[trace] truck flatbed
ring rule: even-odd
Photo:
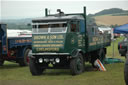
[[[33,44],[32,43],[32,37],[9,37],[8,40],[8,48],[10,49],[14,47],[14,48],[20,46],[24,46]]]
[[[16,61],[14,62],[19,63],[20,66],[24,66],[28,65],[29,61],[28,54],[31,48],[32,42],[32,35],[30,34],[24,34],[24,32],[22,31],[18,31],[22,33],[17,33],[16,31],[18,30],[13,30],[9,31],[9,29],[7,32],[7,25],[5,24],[0,24],[0,66],[2,66],[6,60],[9,61]],[[20,34],[22,35],[19,35]]]

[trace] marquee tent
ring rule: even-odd
[[[114,33],[121,34],[128,34],[128,24],[123,24],[125,25],[122,25],[118,27],[114,28]]]

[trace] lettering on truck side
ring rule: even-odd
[[[64,36],[62,35],[42,35],[44,36],[40,35],[42,36],[38,35],[36,36],[34,36],[34,40],[35,40],[48,39],[64,39]]]

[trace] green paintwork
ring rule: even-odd
[[[78,32],[72,32],[70,33],[64,33],[48,34],[33,34],[32,41],[32,49],[33,53],[42,53],[47,52],[56,53],[54,52],[59,53],[67,53],[72,54],[73,51],[79,49],[84,53],[90,52],[98,49],[103,48],[110,45],[111,40],[110,38],[111,36],[107,34],[108,35],[89,35],[87,39],[88,39],[87,41],[84,33],[82,34]],[[87,47],[86,45],[87,42]]]
[[[49,34],[33,34],[32,42],[33,40],[32,47],[33,53],[48,52],[66,53],[70,53],[70,54],[74,51],[72,50],[78,49],[82,49],[80,50],[84,52],[84,53],[96,50],[97,49],[103,48],[110,45],[111,40],[110,39],[110,35],[100,35],[92,36],[88,36],[88,40],[89,41],[85,41],[85,35],[83,34],[77,33],[78,32],[74,33],[65,33]],[[85,46],[85,42],[86,43],[88,42],[88,46]],[[86,49],[87,48],[89,49]]]
[[[33,53],[48,52],[62,52],[64,50],[65,38],[66,34],[56,33],[58,34],[33,34],[32,41],[33,42],[32,45],[32,49]]]
[[[47,8],[45,11],[46,18],[47,22],[52,22],[50,21],[55,22],[64,21],[68,22],[67,25],[68,23],[67,30],[69,30],[65,33],[57,33],[51,34],[53,33],[49,34],[48,33],[46,34],[33,34],[32,37],[32,49],[33,53],[43,53],[47,52],[56,53],[69,53],[71,56],[74,51],[79,49],[80,50],[84,53],[85,53],[97,50],[101,48],[105,48],[105,47],[110,45],[111,41],[110,35],[108,34],[95,34],[91,35],[91,32],[89,35],[88,32],[86,22],[86,7],[84,7],[84,13],[78,14],[65,14],[66,16],[64,16],[64,17],[67,17],[65,20],[63,17],[63,16],[59,17],[53,17],[56,19],[51,19],[47,12]],[[72,20],[75,25],[76,23],[77,29],[78,32],[72,32],[70,31],[71,29],[70,24],[71,26],[71,22]],[[78,22],[77,24],[77,21],[81,21],[82,21],[83,19],[84,23],[85,28],[84,26],[85,31],[83,32],[79,32],[80,31],[81,27],[80,27]],[[43,24],[44,20],[43,22],[40,18],[39,20],[34,20],[33,23],[38,23],[42,22]],[[71,19],[70,20],[67,16],[68,16],[70,17],[73,15],[78,15],[77,18],[72,17]],[[84,17],[79,17],[79,15],[81,15]],[[51,16],[53,16],[52,14]],[[90,29],[92,29],[91,27]],[[78,30],[79,28],[79,31]]]
[[[33,35],[32,40],[32,49],[33,53],[36,53],[49,52],[65,53],[72,53],[73,50],[78,49],[82,49],[84,51],[85,46],[85,42],[83,42],[84,40],[84,34],[74,33],[57,33],[55,34],[33,34],[32,37]]]
[[[86,50],[84,50],[85,46],[85,43],[83,42],[84,40],[83,36],[84,38],[84,34],[82,34],[75,32],[77,33],[67,33],[65,46],[66,50],[65,51],[71,54],[74,50],[80,49],[84,51]]]
[[[91,36],[93,35],[88,36],[88,42],[89,40],[88,47],[88,52],[96,50],[102,48],[109,46],[110,46],[111,40],[111,35],[109,34],[103,34],[105,35],[101,34],[103,35],[95,35]]]

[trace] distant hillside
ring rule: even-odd
[[[128,10],[124,10],[119,8],[113,8],[109,9],[105,9],[97,13],[93,14],[89,14],[87,17],[87,24],[94,23],[96,22],[97,25],[105,25],[109,26],[114,25],[122,25],[128,23]],[[6,20],[2,20],[2,22],[7,24],[8,25],[8,29],[30,29],[33,27],[29,24],[31,24],[32,18],[28,18],[26,19],[16,19]]]
[[[97,13],[93,14],[89,14],[88,16],[101,16],[106,15],[119,16],[128,16],[128,10],[124,10],[119,8],[112,8],[110,9],[105,9]]]
[[[105,9],[97,13],[93,14],[89,14],[88,17],[91,17],[95,19],[96,23],[96,24],[100,26],[100,25],[111,26],[116,26],[126,24],[128,23],[128,10],[124,10],[119,8],[112,8],[110,9]]]
[[[26,18],[28,19],[12,19],[2,20],[2,23],[6,23],[8,27],[8,29],[26,29],[31,30],[31,28],[32,28],[30,24],[31,24],[31,20],[33,19],[30,18]]]
[[[128,16],[128,11],[118,8],[113,8],[111,9],[106,9],[97,13],[95,13],[95,16],[105,15],[110,14],[116,14],[119,13],[117,14],[121,13],[122,15],[122,13],[126,14],[126,12]]]

